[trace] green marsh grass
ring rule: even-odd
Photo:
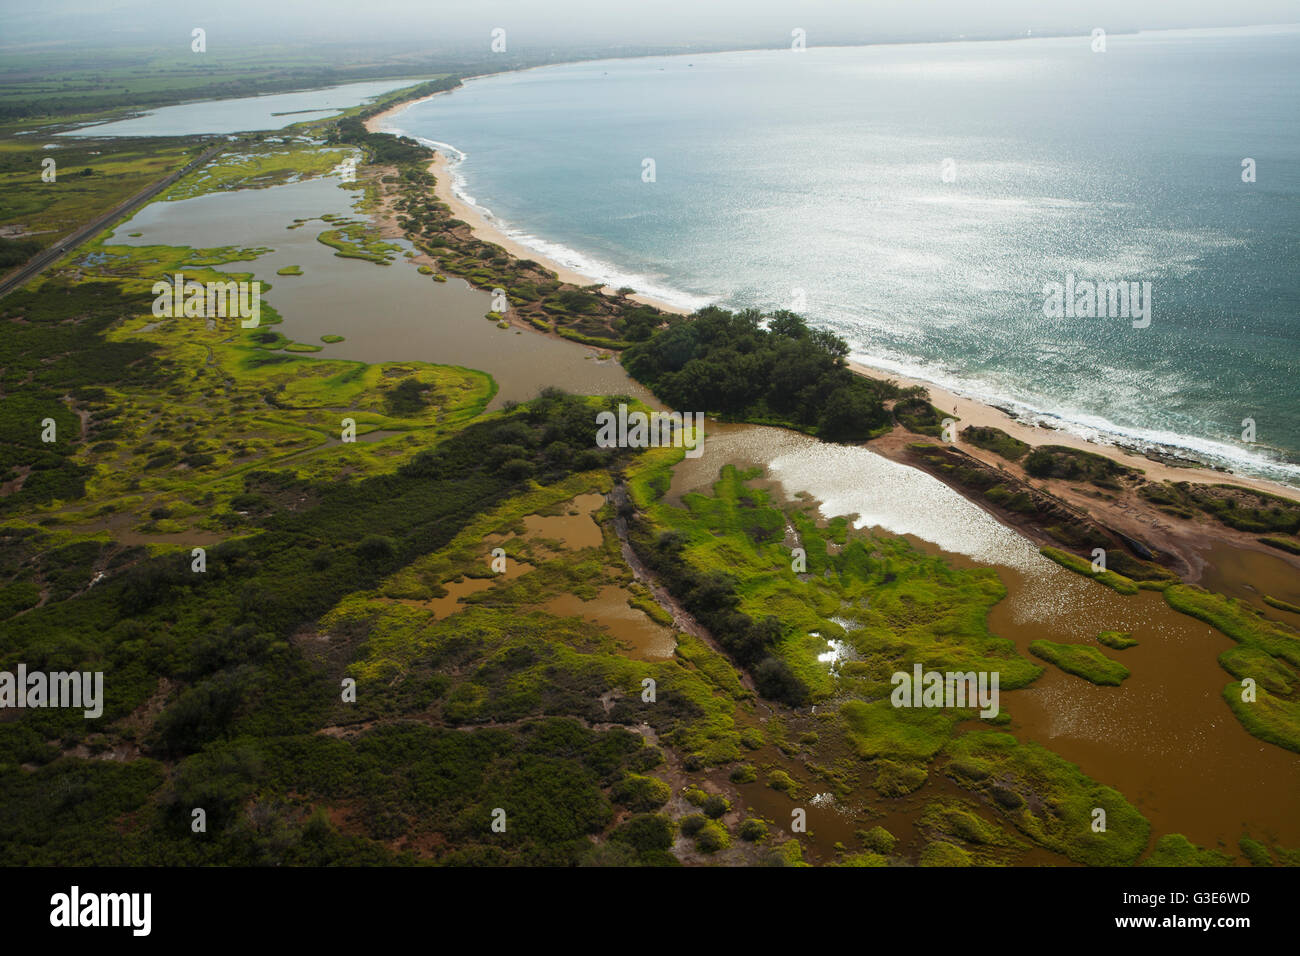
[[[1040,639],[1030,642],[1029,649],[1031,653],[1054,664],[1062,670],[1099,685],[1119,686],[1130,674],[1128,668],[1108,657],[1096,648],[1088,645],[1060,643]]]

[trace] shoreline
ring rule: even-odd
[[[1230,483],[1300,501],[1300,490],[1267,479],[1218,470],[1200,462],[1183,466],[1168,464],[1149,458],[1140,451],[1118,444],[1096,442],[1063,429],[1054,429],[1026,422],[1009,414],[996,406],[949,390],[926,380],[892,374],[864,363],[850,360],[847,365],[856,373],[869,378],[890,378],[903,387],[920,386],[929,391],[931,404],[943,412],[954,410],[959,423],[958,431],[970,426],[996,427],[1033,446],[1058,445],[1102,455],[1122,465],[1144,471],[1149,480],[1174,482],[1194,479],[1208,483]],[[1005,460],[967,442],[957,442],[959,448],[974,457],[989,456],[988,461],[1006,465]]]
[[[864,362],[848,360],[848,367],[855,373],[871,379],[890,379],[902,386],[922,386],[929,394],[931,404],[943,411],[954,409],[961,430],[969,426],[995,427],[1033,446],[1058,445],[1102,455],[1121,465],[1142,470],[1149,481],[1195,481],[1207,484],[1233,484],[1300,502],[1300,490],[1270,479],[1223,471],[1188,456],[1186,467],[1156,461],[1137,450],[1122,445],[1093,441],[1063,429],[1053,429],[1026,422],[987,402],[964,396],[929,381],[897,375]],[[534,261],[555,272],[559,280],[587,288],[602,281],[560,264],[506,234],[478,208],[464,201],[455,193],[451,160],[444,150],[435,150],[435,157],[426,169],[435,176],[435,196],[481,240],[499,245],[517,259]],[[390,132],[380,127],[410,107],[455,90],[448,90],[410,101],[397,103],[365,120],[365,128],[370,132]],[[685,316],[693,313],[687,310],[639,293],[628,297],[671,314]],[[1009,464],[998,456],[964,441],[957,443],[961,450],[993,465]],[[611,295],[617,290],[601,284],[601,290]]]
[[[444,150],[436,149],[434,158],[427,168],[436,178],[434,191],[437,198],[448,206],[455,217],[465,222],[477,238],[500,246],[517,259],[533,261],[554,272],[561,281],[584,287],[599,285],[601,292],[613,295],[617,290],[598,279],[562,265],[538,251],[507,235],[477,207],[466,202],[456,194],[451,159]],[[380,128],[387,120],[413,106],[454,91],[449,90],[392,106],[365,121],[367,132],[393,132]],[[691,311],[641,293],[633,293],[628,298],[672,314],[689,315]]]

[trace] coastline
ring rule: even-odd
[[[1100,455],[1126,467],[1141,469],[1149,481],[1194,481],[1209,484],[1231,484],[1300,501],[1300,491],[1272,480],[1218,470],[1189,458],[1186,466],[1168,464],[1148,457],[1135,449],[1094,441],[1062,429],[1053,429],[1025,422],[988,403],[961,395],[926,380],[904,377],[854,360],[847,363],[852,372],[873,379],[892,379],[902,386],[919,386],[927,390],[932,405],[945,412],[953,408],[961,430],[969,426],[994,427],[1034,446],[1059,445]],[[437,150],[427,170],[436,177],[435,194],[480,240],[497,244],[517,259],[531,260],[555,272],[561,281],[588,288],[601,281],[562,265],[534,249],[510,237],[478,209],[455,194],[451,160],[443,150]],[[364,121],[368,132],[392,132],[383,128],[389,121],[411,107],[451,91],[444,91],[414,100],[396,103]],[[966,442],[958,443],[962,451],[985,462],[1001,467],[1010,464],[995,454]],[[639,293],[628,297],[674,315],[691,315],[691,311]],[[878,439],[867,446],[900,461],[903,449],[885,447],[888,443]],[[1277,555],[1281,553],[1251,541],[1251,546]],[[1089,500],[1086,507],[1094,511],[1099,503]],[[616,290],[602,285],[601,290],[611,294]],[[1232,534],[1232,528],[1217,529]]]
[[[969,426],[996,427],[1031,445],[1058,445],[1102,455],[1120,464],[1143,470],[1149,480],[1160,481],[1196,480],[1211,483],[1230,483],[1299,500],[1300,490],[1265,479],[1217,470],[1202,464],[1179,466],[1162,463],[1121,445],[1096,442],[1062,429],[1054,429],[1025,422],[988,403],[961,395],[926,380],[895,375],[859,362],[849,361],[848,365],[855,372],[869,378],[891,378],[903,386],[921,386],[929,392],[931,404],[942,411],[955,410],[959,431]],[[989,456],[988,460],[1005,464],[1003,460],[981,448],[962,442],[961,449],[975,457]]]
[[[436,150],[434,159],[426,169],[436,178],[435,196],[449,207],[455,217],[465,222],[477,238],[500,246],[517,259],[534,261],[554,272],[561,281],[582,287],[599,286],[601,292],[612,295],[617,289],[603,284],[599,279],[580,273],[549,258],[540,252],[508,236],[478,208],[464,201],[456,194],[451,160],[443,150]],[[433,98],[454,91],[445,91],[415,100],[396,104],[366,120],[365,128],[370,133],[394,132],[382,127],[385,122],[409,108]],[[627,298],[657,308],[661,311],[681,315],[689,315],[690,311],[644,294],[634,293]]]

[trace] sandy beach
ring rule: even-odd
[[[1040,427],[1022,421],[993,406],[960,395],[924,380],[907,378],[857,362],[849,362],[850,369],[869,378],[891,379],[904,386],[919,385],[928,390],[932,404],[946,413],[952,409],[961,429],[970,426],[996,427],[1031,445],[1061,445],[1103,455],[1125,466],[1141,469],[1149,481],[1191,481],[1215,484],[1228,482],[1300,501],[1300,492],[1275,482],[1196,466],[1175,466],[1152,460],[1133,450],[1089,440],[1066,431]],[[515,257],[534,261],[555,272],[559,280],[581,286],[592,286],[600,281],[564,266],[506,235],[497,224],[455,194],[451,160],[440,150],[427,168],[436,178],[435,194],[479,239],[499,245]],[[365,121],[369,132],[398,132],[393,120],[408,108],[446,93],[439,93],[416,100],[397,104]],[[993,453],[964,442],[959,445],[966,453],[996,465],[1008,464]],[[640,294],[630,297],[674,314],[687,315],[689,311]],[[603,285],[601,290],[611,293],[616,291]]]
[[[1155,461],[1136,451],[1113,445],[1094,442],[1067,431],[1041,427],[1017,419],[998,408],[957,394],[925,380],[902,377],[856,362],[849,362],[850,367],[857,373],[874,378],[890,378],[905,386],[920,385],[928,390],[932,405],[945,412],[952,411],[959,422],[958,431],[970,426],[996,427],[1031,445],[1059,445],[1104,455],[1121,464],[1142,470],[1151,481],[1201,481],[1213,483],[1227,482],[1300,500],[1300,492],[1277,483],[1204,467],[1171,465]],[[962,449],[973,456],[1000,463],[998,456],[963,442]]]
[[[458,197],[455,193],[451,159],[441,150],[427,168],[436,178],[435,194],[451,209],[455,217],[467,223],[477,238],[501,246],[517,259],[535,261],[554,272],[561,281],[581,286],[599,285],[602,292],[613,294],[617,289],[601,284],[599,280],[575,271],[547,257],[535,250],[507,236],[497,224],[483,214],[481,210]],[[390,122],[397,115],[416,104],[447,93],[439,93],[421,99],[398,104],[370,118],[365,125],[368,132],[398,132]],[[646,295],[634,294],[628,298],[656,307],[662,311],[686,315],[689,311]]]

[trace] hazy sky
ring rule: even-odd
[[[503,26],[514,49],[541,46],[552,48],[591,43],[633,45],[678,44],[784,44],[794,26],[806,29],[809,43],[1018,33],[1031,28],[1036,33],[1103,27],[1107,30],[1300,22],[1300,0],[913,0],[44,0],[34,3],[0,0],[0,46],[64,39],[100,43],[164,43],[196,26],[266,42],[393,40],[409,47],[427,38],[430,48],[484,43],[492,27]]]

